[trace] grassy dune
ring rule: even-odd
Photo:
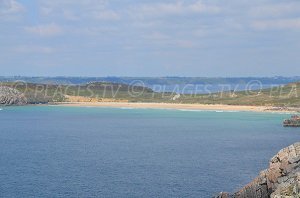
[[[287,85],[260,90],[248,91],[249,90],[236,92],[233,91],[221,93],[212,94],[208,95],[202,95],[202,98],[198,100],[200,103],[211,104],[217,104],[240,105],[246,105],[267,106],[290,107],[300,107],[300,83],[292,83]]]
[[[300,83],[292,83],[284,86],[261,90],[231,91],[208,94],[181,94],[180,96],[175,93],[159,93],[147,88],[139,86],[132,86],[124,84],[99,82],[83,85],[56,85],[27,83],[2,83],[2,86],[6,86],[14,88],[23,93],[27,98],[29,103],[34,104],[38,103],[61,102],[89,102],[87,101],[96,102],[106,101],[147,102],[183,103],[216,104],[239,105],[271,106],[280,107],[300,107]]]

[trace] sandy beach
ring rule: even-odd
[[[264,112],[274,112],[291,113],[295,112],[294,110],[284,109],[279,109],[275,107],[259,106],[248,106],[226,105],[218,105],[196,104],[187,104],[165,103],[140,103],[118,102],[64,102],[62,103],[55,103],[55,105],[63,106],[84,107],[104,107],[127,108],[145,108],[162,109],[166,109],[189,110],[205,110],[228,111],[241,111]]]

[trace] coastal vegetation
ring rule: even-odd
[[[265,85],[282,85],[294,82],[300,81],[300,76],[290,77],[284,77],[280,76],[272,77],[175,77],[113,77],[66,77],[62,76],[54,77],[35,77],[13,76],[0,76],[0,82],[13,82],[20,81],[29,83],[46,84],[53,84],[74,85],[78,85],[87,84],[91,82],[102,82],[124,84],[130,84],[133,82],[142,82],[146,86],[151,87],[157,85],[185,85],[189,84],[196,85],[217,85],[224,84],[231,85],[242,84],[246,84],[252,81],[258,81]]]
[[[181,94],[174,92],[156,92],[149,88],[138,85],[130,85],[118,83],[100,82],[94,82],[81,85],[48,84],[16,82],[4,82],[0,84],[3,87],[9,87],[15,89],[26,97],[29,104],[61,102],[94,102],[113,101],[134,102],[167,103],[201,104],[213,104],[236,105],[266,106],[275,107],[300,107],[300,88],[300,83],[292,83],[281,86],[275,86],[267,89],[238,91],[234,90],[228,91],[220,91],[215,93],[201,94]]]

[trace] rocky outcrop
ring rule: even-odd
[[[17,90],[9,87],[4,86],[0,86],[0,105],[23,105],[27,103],[26,97],[21,93]]]
[[[257,178],[237,192],[231,195],[227,193],[220,193],[216,198],[270,198],[300,198],[300,142],[299,142],[281,150],[281,151],[270,160],[269,168],[261,172]]]

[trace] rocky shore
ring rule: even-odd
[[[0,105],[22,105],[27,104],[27,100],[25,96],[17,90],[9,87],[1,86],[0,87]]]
[[[300,142],[299,142],[281,150],[271,159],[269,164],[269,168],[261,172],[257,178],[237,192],[233,194],[225,193],[221,193],[215,198],[270,198],[300,198]]]

